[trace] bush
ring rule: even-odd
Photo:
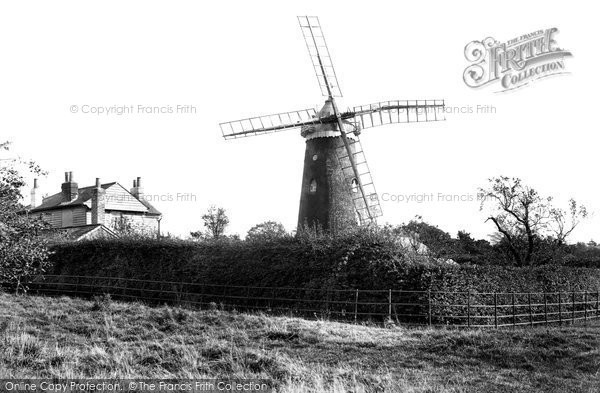
[[[59,244],[52,248],[53,274],[64,275],[101,276],[148,280],[203,283],[221,285],[328,288],[335,289],[386,289],[464,291],[468,290],[485,292],[502,291],[543,291],[581,289],[595,289],[600,281],[600,269],[549,265],[519,268],[515,267],[465,264],[457,265],[409,253],[400,245],[396,236],[386,231],[359,230],[336,237],[326,235],[290,237],[249,242],[230,240],[195,242],[171,240],[96,240],[84,242]]]
[[[395,237],[384,232],[360,230],[341,237],[323,236],[285,237],[262,242],[258,241],[246,242],[227,239],[210,241],[192,242],[169,240],[97,240],[56,245],[53,249],[53,273],[61,275],[89,275],[152,280],[235,285],[294,287],[371,288],[397,286],[398,278],[411,262],[404,249],[396,243]]]
[[[394,302],[419,303],[423,306],[407,307],[398,314],[426,314],[427,291],[432,291],[437,313],[454,313],[451,304],[465,304],[464,294],[468,291],[472,293],[515,292],[595,291],[600,285],[600,269],[581,268],[553,265],[519,267],[484,265],[454,264],[408,252],[391,231],[361,229],[337,237],[305,233],[299,236],[248,242],[225,238],[218,240],[191,242],[171,240],[100,240],[56,245],[53,249],[54,274],[63,275],[107,277],[174,282],[165,287],[158,285],[139,289],[139,293],[151,295],[166,289],[195,294],[194,301],[221,303],[226,292],[243,303],[247,292],[242,288],[225,289],[211,286],[240,286],[290,288],[305,288],[299,292],[289,289],[276,290],[279,298],[323,299],[326,303],[320,302],[298,304],[282,303],[282,307],[301,306],[323,308],[329,313],[333,304],[339,305],[339,312],[352,313],[343,304],[347,301],[352,302],[347,292],[336,294],[331,291],[343,289],[423,291],[412,295],[400,295]],[[387,292],[361,295],[361,301],[387,302]],[[253,291],[252,295],[267,298],[274,297],[270,289]],[[473,302],[488,300],[474,297]],[[108,281],[102,285],[110,286]],[[193,286],[184,283],[198,284]]]
[[[26,184],[20,172],[20,166],[24,165],[28,167],[29,171],[38,175],[43,173],[34,162],[23,163],[19,160],[1,159],[0,164],[0,285],[4,284],[18,291],[27,291],[27,285],[33,277],[43,273],[48,264],[48,253],[46,241],[38,234],[48,226],[41,220],[32,218],[25,213],[24,207],[21,203],[22,196],[20,190]],[[0,151],[9,150],[9,143],[0,142]]]

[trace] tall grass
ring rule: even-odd
[[[67,298],[51,298],[0,294],[0,378],[265,378],[273,381],[280,392],[477,392],[485,391],[590,392],[600,386],[600,329],[599,325],[565,328],[486,331],[468,330],[385,328],[320,321],[309,321],[286,317],[271,317],[213,310],[193,311],[171,307],[150,307],[137,303],[119,303],[106,298],[89,301]]]

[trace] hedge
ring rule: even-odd
[[[268,242],[225,241],[213,242],[200,242],[133,240],[100,240],[56,245],[52,250],[53,269],[48,274],[119,277],[118,278],[244,286],[312,288],[325,291],[333,289],[387,289],[421,291],[470,292],[513,292],[596,291],[600,286],[600,269],[548,265],[522,268],[499,266],[458,265],[411,254],[401,247],[394,237],[379,233],[361,233],[336,238],[326,237],[308,240],[290,237]],[[437,294],[434,300],[439,304],[451,304],[457,301],[459,295]],[[423,308],[419,307],[413,311],[423,312]]]
[[[596,290],[600,285],[600,269],[547,265],[519,268],[515,267],[480,265],[458,265],[410,255],[400,246],[389,238],[378,236],[366,237],[356,236],[337,239],[330,238],[313,242],[304,242],[291,238],[265,243],[253,243],[240,241],[208,242],[105,240],[59,244],[52,249],[50,274],[67,275],[105,276],[154,280],[196,282],[227,285],[306,287],[327,286],[331,288],[388,289],[445,291],[506,292]]]

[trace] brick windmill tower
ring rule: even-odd
[[[314,16],[302,16],[298,18],[323,97],[327,97],[324,105],[318,112],[312,108],[233,121],[220,124],[224,139],[233,139],[269,133],[296,128],[300,128],[301,134],[306,140],[298,222],[298,228],[318,226],[329,232],[336,232],[352,226],[373,224],[382,213],[378,198],[358,135],[364,129],[389,124],[445,120],[443,114],[444,100],[434,100],[388,101],[355,107],[341,113],[334,98],[342,95],[318,18]]]

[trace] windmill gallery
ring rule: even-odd
[[[326,98],[324,105],[318,112],[313,108],[256,117],[221,123],[220,128],[225,139],[234,139],[299,128],[301,136],[306,140],[298,220],[298,228],[318,226],[329,232],[336,232],[352,226],[373,224],[382,213],[371,175],[359,138],[360,133],[364,129],[390,124],[435,121],[444,120],[444,100],[403,100],[387,101],[355,107],[340,113],[335,98],[342,94],[318,17],[301,15],[298,19],[322,95]]]

